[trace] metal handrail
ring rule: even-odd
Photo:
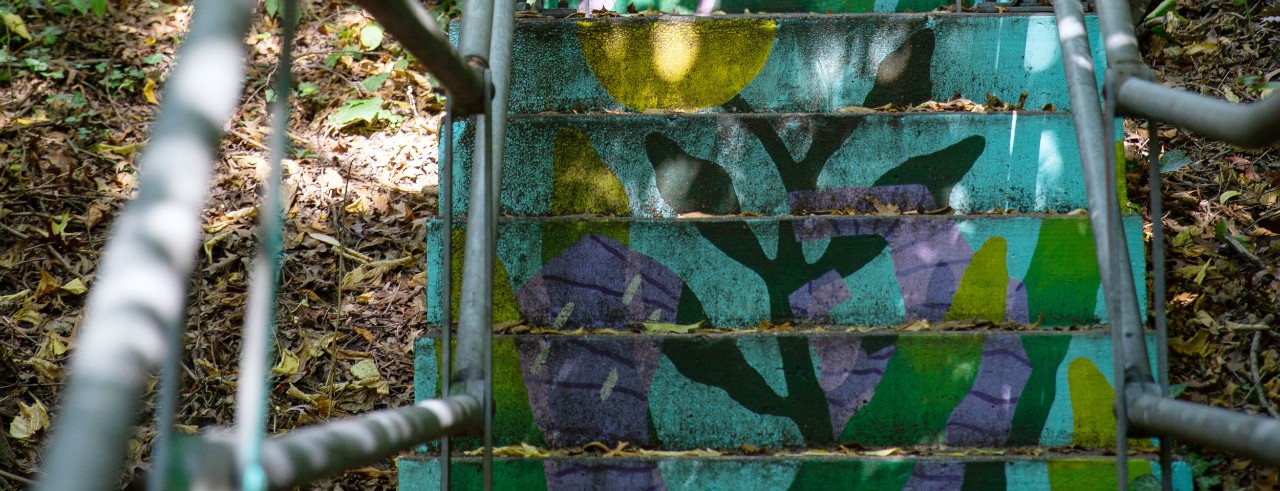
[[[238,104],[244,76],[244,42],[255,0],[197,0],[192,24],[167,85],[150,144],[140,158],[141,177],[138,196],[121,213],[106,248],[97,283],[89,295],[86,319],[72,364],[61,409],[35,490],[115,489],[150,375],[162,361],[180,357],[185,302],[187,285],[199,244],[199,219],[224,125]],[[491,412],[490,382],[462,393],[311,427],[262,441],[254,429],[242,429],[238,442],[225,430],[213,429],[193,443],[203,451],[169,459],[168,438],[164,438],[152,473],[177,475],[198,488],[288,488],[335,472],[372,463],[430,440],[473,429]],[[496,104],[483,57],[462,62],[424,8],[410,0],[357,0],[447,88],[453,115],[491,116],[486,133],[501,135],[505,111],[513,15],[506,4],[489,24],[500,26],[492,37],[487,25],[474,31],[506,58],[491,71],[501,97]],[[480,188],[490,199],[474,205],[469,228],[497,230],[493,222],[500,176],[493,172]],[[251,292],[271,292],[278,266],[269,243],[253,274]],[[491,353],[491,323],[486,315],[459,336]],[[501,155],[501,145],[490,138],[477,138],[477,170],[493,167],[493,155]],[[468,267],[463,285],[492,285],[492,263],[486,268]],[[468,244],[468,257],[494,257],[495,236],[489,233],[480,244]],[[492,291],[467,296],[475,310],[492,310]],[[158,422],[165,436],[175,402],[164,396]],[[260,316],[246,316],[246,337],[265,337]],[[261,236],[268,239],[279,233],[280,221],[264,218]],[[268,364],[269,344],[254,349],[251,364]],[[469,354],[460,352],[460,365],[489,371]],[[251,383],[265,373],[266,365],[241,370]],[[278,127],[272,153],[278,158],[284,147],[284,132]],[[262,418],[246,417],[239,407],[236,424],[257,426]],[[152,488],[169,488],[178,484],[153,475]],[[269,192],[264,214],[272,215],[276,189]],[[282,73],[284,89],[277,92],[281,99],[288,97],[287,75]],[[235,447],[247,444],[261,447],[246,452]],[[256,310],[266,309],[268,328],[270,305],[257,305]],[[480,12],[495,16],[492,5]],[[250,393],[245,408],[256,405]],[[277,124],[285,117],[277,110]],[[165,385],[177,385],[174,376]]]
[[[1127,5],[1120,0],[1099,0],[1098,9],[1108,63],[1106,113],[1099,104],[1098,90],[1079,0],[1054,0],[1055,12],[1088,199],[1097,255],[1112,331],[1115,392],[1118,488],[1127,489],[1127,439],[1135,436],[1160,436],[1163,487],[1171,489],[1169,437],[1242,454],[1266,463],[1280,464],[1280,420],[1167,398],[1165,339],[1162,311],[1157,305],[1159,382],[1152,375],[1124,234],[1118,229],[1121,217],[1117,198],[1114,147],[1109,140],[1117,111],[1127,115],[1154,118],[1242,146],[1263,146],[1280,140],[1280,97],[1247,106],[1238,106],[1148,82],[1150,70],[1141,60]],[[1160,217],[1155,216],[1156,240],[1162,240]],[[1158,163],[1151,164],[1152,181],[1158,184]],[[1153,203],[1160,199],[1158,186],[1153,186]],[[1157,301],[1162,301],[1163,291],[1155,291]],[[1158,276],[1164,268],[1157,264]],[[1153,290],[1163,290],[1159,283]]]
[[[1219,140],[1242,147],[1267,147],[1280,141],[1280,98],[1273,97],[1249,104],[1237,104],[1174,88],[1164,86],[1151,81],[1151,72],[1141,58],[1132,15],[1126,0],[1098,0],[1097,5],[1104,44],[1110,70],[1115,76],[1116,91],[1113,95],[1122,115],[1148,118],[1167,123]]]
[[[412,0],[351,0],[374,16],[378,21],[401,45],[418,59],[446,90],[454,103],[455,115],[460,117],[484,112],[484,88],[481,75],[476,71],[468,68],[465,58],[458,55],[449,42],[448,37],[436,24],[431,13],[420,3]]]

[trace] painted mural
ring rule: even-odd
[[[624,12],[630,7],[637,10],[678,14],[697,14],[759,12],[781,13],[786,12],[807,13],[925,12],[954,5],[938,0],[625,0],[572,0],[566,5],[580,12],[595,11],[605,9],[617,12]],[[542,8],[558,8],[559,0],[543,0]]]
[[[641,447],[675,450],[753,446],[777,449],[857,444],[868,448],[918,445],[991,448],[1024,446],[1102,448],[1114,445],[1111,354],[1108,334],[984,333],[792,333],[775,335],[660,336],[648,335],[498,337],[495,346],[495,365],[503,367],[494,378],[498,446],[524,442],[553,449],[625,441]],[[418,341],[414,392],[423,399],[438,393],[438,341],[424,337]]]
[[[1050,461],[1032,460],[977,462],[939,459],[919,460],[828,460],[670,459],[655,461],[626,461],[581,458],[577,459],[514,460],[496,459],[494,488],[529,490],[581,490],[585,489],[727,491],[850,489],[964,491],[1029,490],[1107,491],[1116,489],[1116,463],[1106,459],[1074,458]],[[439,481],[438,461],[419,458],[399,460],[400,489],[407,491],[435,490]],[[1159,469],[1157,463],[1134,459],[1129,464],[1130,487],[1134,489],[1154,489],[1159,487]],[[479,462],[474,459],[459,459],[453,468],[452,483],[455,489],[483,489]],[[1191,470],[1184,462],[1175,462],[1173,470],[1175,491],[1191,491]]]
[[[900,212],[984,213],[992,210],[1069,211],[1086,206],[1074,129],[1068,113],[992,114],[953,113],[949,114],[801,115],[733,114],[688,115],[675,119],[657,115],[605,117],[563,115],[513,116],[509,121],[502,196],[503,214],[519,216],[576,215],[671,217],[696,212],[713,215],[746,214],[877,213],[876,203],[892,205]],[[467,210],[471,154],[473,131],[467,124],[455,145],[455,210]]]
[[[1026,91],[1025,109],[1038,110],[1050,104],[1062,109],[1069,107],[1053,15],[1011,16],[987,15],[943,15],[857,17],[857,23],[844,16],[655,17],[651,16],[602,19],[525,19],[516,32],[510,103],[512,113],[630,111],[732,112],[726,103],[736,97],[760,112],[832,112],[851,106],[912,105],[931,100],[946,100],[956,96],[984,102],[988,93],[1006,101],[1015,101]],[[1100,39],[1091,36],[1095,64],[1105,65]],[[1094,16],[1087,19],[1089,33],[1099,33]],[[898,7],[925,0],[899,0]],[[830,0],[870,4],[873,0]]]
[[[557,330],[625,328],[644,322],[708,323],[719,328],[749,327],[764,321],[826,324],[889,325],[920,319],[932,321],[978,319],[1056,326],[1097,324],[1106,320],[1091,230],[1085,216],[1028,217],[1024,216],[959,217],[944,216],[852,217],[817,216],[804,218],[662,219],[511,219],[500,223],[495,284],[495,321],[517,320]],[[1139,298],[1145,298],[1140,216],[1125,220]],[[443,283],[439,277],[428,277],[428,321],[439,323]],[[428,250],[439,251],[444,232],[435,221],[429,225]],[[462,260],[462,229],[453,234],[455,285]],[[443,257],[429,257],[429,270],[439,270]]]

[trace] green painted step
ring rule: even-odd
[[[909,216],[824,216],[777,218],[636,219],[518,218],[500,220],[494,293],[496,322],[517,320],[561,330],[625,326],[643,322],[693,323],[705,320],[720,328],[749,327],[764,321],[864,325],[894,325],[918,319],[934,321],[975,319],[1035,323],[1045,326],[1084,325],[1106,322],[1090,224],[1084,215],[1018,216],[1004,215],[952,216]],[[1146,298],[1141,216],[1127,216],[1124,222],[1139,299]],[[438,220],[428,223],[428,271],[441,271],[443,231]],[[438,326],[443,278],[428,274],[427,320]],[[460,283],[464,230],[453,230],[455,285]]]
[[[516,22],[510,105],[512,113],[605,111],[828,112],[851,106],[913,105],[929,100],[948,100],[956,94],[982,103],[989,93],[1011,103],[1026,91],[1025,109],[1040,109],[1049,103],[1063,109],[1069,106],[1055,24],[1052,15],[914,14],[867,14],[859,15],[764,15],[695,17],[655,16],[596,19],[523,19]],[[1097,34],[1090,36],[1094,59],[1100,69],[1106,63]],[[1086,18],[1090,34],[1099,32],[1095,16]]]
[[[643,447],[676,450],[754,446],[778,449],[855,444],[867,447],[926,446],[965,447],[1051,447],[1105,448],[1114,446],[1114,431],[1111,346],[1108,332],[1063,333],[982,331],[927,333],[885,331],[864,333],[808,332],[656,336],[652,334],[498,336],[494,341],[495,441],[500,446],[523,442],[550,448],[571,448],[597,440],[611,447],[623,441]],[[420,400],[439,396],[439,341],[433,337],[421,337],[415,344],[415,396]]]
[[[1028,211],[1067,211],[1086,207],[1074,126],[1068,113],[1029,112],[1025,113],[732,114],[646,115],[528,115],[509,118],[503,175],[502,214],[524,216],[588,214],[647,217],[696,212],[718,215],[746,212],[767,215],[799,214],[816,211],[848,209],[864,213],[876,210],[873,199],[906,210],[927,211],[949,207],[957,213],[978,213],[996,209]],[[459,122],[455,148],[455,211],[467,211],[474,125]]]
[[[1028,458],[1010,457],[891,458],[798,456],[789,458],[757,457],[722,457],[710,458],[670,457],[647,459],[585,458],[495,459],[494,489],[545,490],[550,491],[596,489],[635,490],[757,491],[854,489],[885,490],[1020,490],[1105,491],[1116,490],[1116,465],[1113,458],[1066,456]],[[439,461],[423,455],[398,460],[401,491],[439,490]],[[1133,458],[1128,465],[1131,489],[1159,489],[1159,467],[1155,458]],[[453,489],[469,490],[482,488],[481,463],[475,458],[456,459],[452,477]],[[1192,491],[1192,469],[1184,462],[1173,463],[1174,491]],[[1156,487],[1139,487],[1152,483]]]
[[[913,12],[927,12],[941,7],[945,8],[955,5],[941,0],[628,0],[624,1],[610,0],[590,0],[591,10],[608,9],[615,12],[624,12],[629,4],[639,11],[649,10],[673,14],[711,14],[717,12],[738,14],[746,11],[759,13],[763,12],[780,13],[784,12],[803,13],[809,12],[820,13]],[[567,6],[582,12],[586,11],[587,1],[571,0]],[[544,0],[541,8],[550,9],[558,7],[558,0]],[[973,3],[966,3],[969,8]]]

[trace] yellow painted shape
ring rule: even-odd
[[[593,214],[617,216],[630,216],[630,205],[622,183],[596,152],[588,136],[577,127],[567,126],[562,128],[555,141],[553,152],[553,185],[550,209],[551,215]]]
[[[993,237],[988,239],[974,255],[964,273],[952,303],[944,319],[949,320],[984,319],[993,322],[1001,322],[1005,317],[1008,275],[1006,263],[1007,243],[1003,237]]]
[[[510,280],[500,259],[495,256],[494,265],[493,306],[493,322],[497,323],[518,320],[521,316],[516,298],[510,284]],[[452,298],[452,308],[454,323],[460,314],[460,301],[465,243],[465,230],[458,229],[452,232],[452,274],[454,288]]]
[[[1073,444],[1088,447],[1098,447],[1115,446],[1115,419],[1112,408],[1114,400],[1113,388],[1093,362],[1085,358],[1078,358],[1070,362],[1068,373],[1068,379],[1074,422]]]
[[[775,38],[777,26],[774,21],[763,19],[722,19],[663,19],[653,22],[621,22],[579,21],[578,26],[579,43],[584,56],[599,82],[612,97],[631,109],[691,110],[712,107],[727,102],[755,78],[767,60]]]

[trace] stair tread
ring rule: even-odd
[[[755,489],[903,489],[1116,490],[1116,465],[1114,459],[1101,456],[1072,457],[1055,455],[1044,457],[1009,457],[940,459],[907,457],[876,458],[860,457],[804,457],[783,459],[764,457],[667,458],[609,458],[495,459],[494,485],[496,489],[679,489],[722,490]],[[439,482],[439,460],[420,455],[398,459],[400,485],[403,490],[435,489]],[[455,489],[477,489],[481,482],[480,459],[472,457],[455,458],[451,479]],[[1158,484],[1159,467],[1155,456],[1132,456],[1129,467],[1130,483]],[[1172,466],[1174,490],[1192,490],[1192,470],[1186,461],[1176,460]]]
[[[1024,107],[1036,110],[1051,103],[1062,109],[1069,106],[1052,15],[855,14],[851,15],[770,14],[766,15],[695,17],[666,16],[620,17],[597,19],[523,19],[517,22],[511,92],[511,113],[624,110],[771,111],[832,111],[849,106],[913,105],[929,100],[946,100],[957,94],[981,103],[989,93],[1007,102],[1017,101],[1021,92],[1029,93]],[[1096,65],[1105,66],[1095,16],[1087,19]],[[904,77],[906,72],[929,73],[923,77]],[[719,65],[731,65],[733,70],[720,70]]]

